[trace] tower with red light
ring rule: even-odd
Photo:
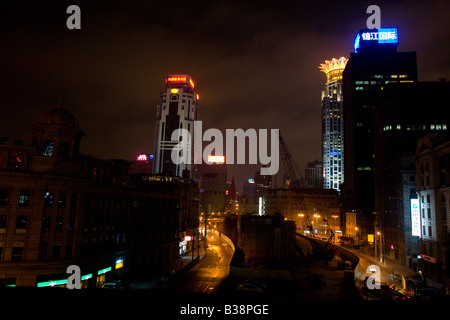
[[[198,95],[194,90],[194,81],[188,74],[173,74],[166,77],[165,91],[160,96],[160,100],[157,107],[155,133],[155,147],[153,165],[153,173],[164,175],[185,177],[195,180],[196,175],[194,161],[194,150],[193,146],[194,136],[194,123],[197,119],[198,111]],[[191,140],[187,141],[188,147],[191,151],[190,163],[177,163],[172,160],[172,149],[180,143],[180,139],[172,140],[172,133],[177,129],[186,129],[190,134]]]

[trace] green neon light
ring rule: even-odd
[[[96,274],[100,275],[105,273],[111,271],[111,267],[110,267],[103,269],[98,271],[98,273]]]
[[[90,274],[88,274],[81,277],[81,281],[90,279],[91,277],[92,279],[92,273]]]
[[[67,279],[62,279],[64,280],[56,280],[44,282],[37,283],[37,287],[43,287],[59,285],[67,284]]]

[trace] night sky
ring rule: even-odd
[[[240,128],[280,129],[299,168],[304,171],[306,163],[321,158],[321,93],[326,77],[317,67],[326,59],[348,57],[353,48],[353,41],[358,30],[366,27],[366,8],[373,3],[381,7],[381,27],[399,27],[399,51],[417,51],[419,81],[435,81],[443,77],[450,78],[450,1],[444,1],[280,1],[132,1],[2,1],[0,8],[0,32],[2,44],[0,52],[0,136],[8,136],[10,141],[21,140],[31,143],[31,126],[39,114],[62,103],[64,107],[75,115],[86,134],[82,141],[81,151],[99,158],[117,158],[133,160],[138,152],[153,153],[156,107],[168,74],[185,73],[193,76],[200,99],[199,120],[203,120],[203,128],[233,129]],[[229,171],[229,179],[234,174],[239,191],[245,178],[252,177],[259,166],[234,166]],[[66,9],[72,3],[81,7],[81,30],[68,30]]]

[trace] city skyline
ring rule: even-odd
[[[323,85],[323,75],[316,66],[329,57],[349,56],[353,49],[353,41],[358,30],[365,27],[368,16],[365,12],[370,2],[360,2],[305,4],[287,2],[258,2],[246,4],[235,2],[206,2],[196,5],[182,4],[128,3],[123,5],[98,2],[92,4],[81,1],[81,30],[68,30],[66,24],[68,3],[19,5],[2,3],[1,25],[4,41],[8,44],[1,53],[3,74],[8,75],[8,83],[0,89],[3,116],[0,120],[0,135],[28,143],[32,124],[37,115],[61,103],[77,117],[86,135],[82,151],[103,158],[133,159],[140,152],[153,152],[155,111],[166,75],[173,73],[188,73],[195,79],[200,97],[199,117],[206,127],[225,128],[280,128],[296,163],[303,169],[308,162],[321,158],[320,95]],[[448,56],[448,4],[443,1],[387,4],[381,0],[381,27],[399,27],[399,51],[417,51],[419,81],[434,81],[449,74]],[[236,178],[236,185],[240,187],[245,179],[253,176],[256,166],[234,166],[227,171]]]

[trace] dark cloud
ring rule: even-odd
[[[155,111],[165,76],[171,73],[188,73],[194,78],[201,103],[200,119],[204,121],[204,128],[280,128],[300,169],[309,161],[321,158],[320,95],[326,77],[317,69],[320,63],[333,57],[349,56],[356,32],[365,26],[369,1],[281,1],[44,1],[29,3],[17,1],[2,4],[0,8],[0,28],[2,43],[0,70],[2,84],[0,88],[0,135],[29,142],[31,134],[30,126],[40,113],[62,102],[78,119],[86,134],[82,142],[82,151],[101,158],[119,158],[132,159],[138,151],[153,151]],[[450,4],[446,1],[380,1],[382,26],[398,26],[400,35],[399,51],[417,51],[419,79],[423,81],[449,77],[449,20]],[[79,4],[82,14],[82,30],[66,29],[66,9],[69,4]],[[239,189],[246,176],[254,175],[255,165],[250,169],[233,166]]]

